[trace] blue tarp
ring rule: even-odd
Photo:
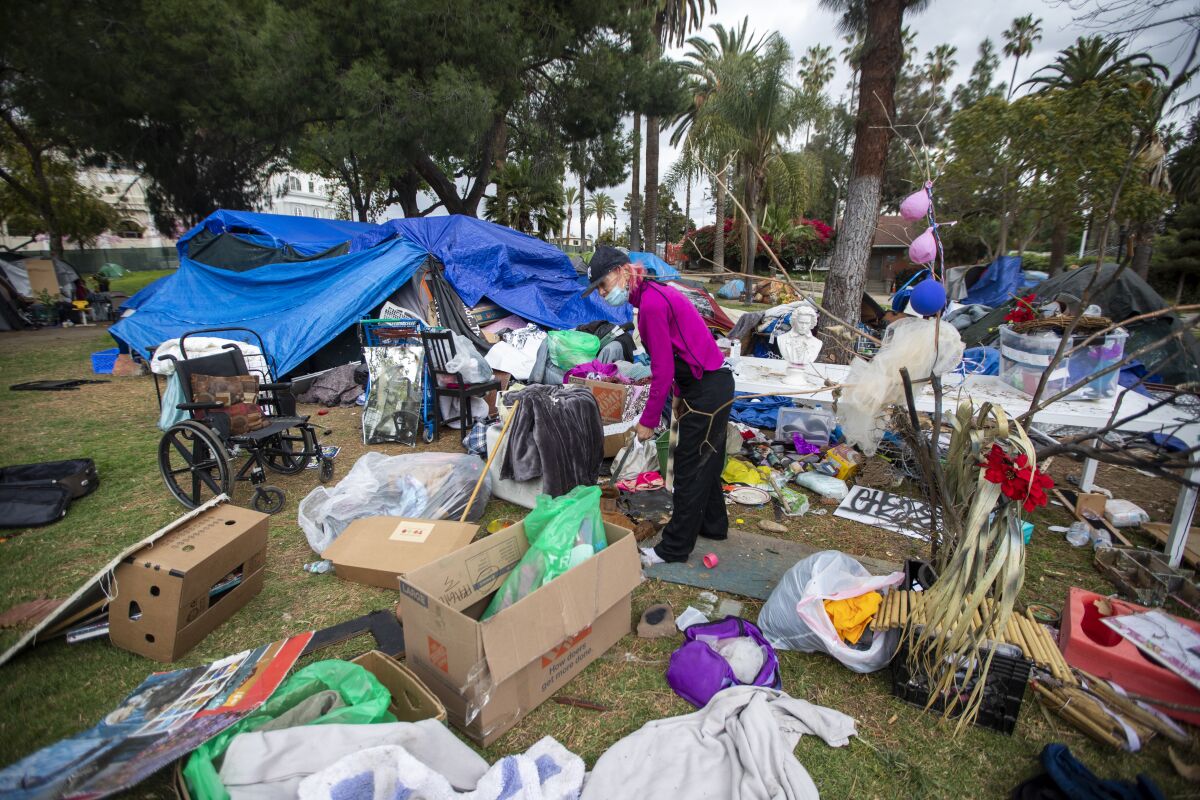
[[[282,247],[288,244],[301,255],[313,255],[350,241],[379,226],[369,223],[239,211],[217,210],[184,234],[177,242],[177,248],[182,257],[187,254],[187,243],[204,229],[214,234],[235,233],[256,244],[269,247]],[[352,243],[350,252],[356,251]]]
[[[507,311],[551,329],[570,329],[599,319],[626,325],[633,319],[629,308],[614,309],[606,304],[595,294],[582,298],[577,274],[568,256],[557,248],[543,241],[503,226],[468,216],[446,216],[390,220],[360,237],[350,247],[366,249],[378,242],[401,236],[419,244],[444,264],[446,277],[469,308],[485,297]]]
[[[632,320],[629,308],[613,309],[594,295],[582,299],[576,273],[567,256],[549,244],[493,223],[462,216],[403,219],[377,225],[243,212],[217,211],[180,240],[180,270],[141,290],[123,306],[136,312],[111,328],[114,337],[142,353],[191,329],[239,326],[259,331],[283,376],[386,299],[391,292],[406,283],[430,254],[443,262],[447,279],[469,307],[485,297],[508,311],[552,329],[569,329],[600,319],[623,324]],[[238,273],[202,264],[187,257],[185,240],[203,229],[230,233],[235,233],[261,243],[267,236],[279,246],[311,247],[316,253],[347,241],[345,234],[356,230],[347,255],[294,263],[280,262]]]
[[[276,263],[240,273],[205,265],[182,256],[178,272],[151,285],[157,289],[139,303],[136,313],[122,319],[109,330],[113,336],[146,356],[149,349],[193,329],[239,325],[259,332],[282,377],[385,300],[397,288],[410,279],[428,255],[417,243],[399,238],[367,251],[301,263]]]
[[[648,272],[661,279],[666,280],[678,279],[682,277],[678,270],[653,253],[632,251],[627,254],[632,262],[642,264]]]
[[[994,261],[972,287],[966,296],[959,301],[963,305],[979,304],[994,308],[1010,301],[1022,285],[1023,277],[1020,258],[1015,256],[1001,256]]]
[[[758,397],[751,399],[741,399],[747,392],[735,392],[735,399],[731,408],[730,418],[736,422],[753,427],[773,429],[777,427],[778,413],[781,408],[794,406],[793,401],[789,398],[780,396]]]

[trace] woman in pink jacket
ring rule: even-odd
[[[728,538],[728,520],[720,476],[724,466],[726,429],[735,383],[713,338],[698,311],[680,291],[649,278],[643,267],[631,263],[627,255],[614,248],[598,247],[589,264],[588,291],[597,290],[608,304],[617,308],[629,302],[638,309],[637,324],[642,343],[650,357],[652,380],[647,406],[635,430],[639,442],[651,438],[662,417],[668,396],[674,393],[679,435],[674,452],[673,514],[657,546],[641,550],[644,564],[687,561],[699,537],[718,540]]]

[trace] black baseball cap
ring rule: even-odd
[[[631,263],[628,255],[617,248],[602,245],[597,247],[590,260],[586,277],[588,284],[582,296],[590,295],[599,285],[608,274],[626,264]]]

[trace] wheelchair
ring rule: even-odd
[[[254,486],[252,505],[257,511],[273,514],[284,508],[285,491],[267,483],[267,471],[283,475],[301,474],[316,458],[322,484],[333,478],[333,460],[325,456],[308,416],[296,416],[290,382],[256,382],[278,374],[259,334],[247,328],[216,328],[186,332],[179,340],[180,359],[166,354],[163,358],[173,360],[185,401],[175,406],[190,417],[168,428],[158,445],[158,468],[169,491],[185,507],[194,508],[221,494],[231,495],[231,483],[246,480]],[[264,366],[251,370],[242,351],[230,342],[218,353],[188,357],[187,338],[231,332],[249,334],[263,355]],[[234,473],[230,463],[244,453],[247,460]]]

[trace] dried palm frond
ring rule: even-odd
[[[910,672],[927,676],[930,706],[940,698],[945,701],[945,715],[960,712],[958,730],[971,723],[978,714],[995,647],[988,647],[989,632],[1007,629],[1024,578],[1024,547],[1017,503],[1004,502],[1000,485],[987,480],[979,464],[994,441],[1034,459],[1034,448],[1022,428],[999,408],[985,404],[976,415],[969,402],[961,404],[950,422],[952,433],[947,459],[941,470],[942,492],[930,491],[931,496],[944,496],[942,546],[938,551],[939,580],[924,593],[925,625],[907,630]],[[939,476],[931,469],[925,480],[935,483]],[[968,696],[963,700],[963,688],[974,684]]]

